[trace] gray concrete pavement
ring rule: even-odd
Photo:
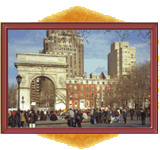
[[[120,123],[116,122],[110,123],[112,124],[101,123],[94,125],[96,124],[91,124],[89,118],[88,120],[84,119],[86,120],[83,120],[82,125],[82,127],[150,127],[150,123],[149,118],[146,118],[145,125],[142,125],[142,121],[141,120],[137,120],[136,116],[135,118],[135,115],[133,119],[135,120],[131,120],[131,118],[129,115],[127,118],[127,123],[128,124],[124,125],[123,117],[120,118]],[[42,122],[40,121],[36,123],[36,127],[68,127],[67,122],[67,120],[63,120],[63,121],[58,120],[56,121],[44,121]]]

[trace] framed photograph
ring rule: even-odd
[[[1,23],[1,84],[2,110],[1,133],[7,134],[8,133],[65,134],[114,134],[127,133],[140,134],[158,133],[158,23],[128,23],[123,23]]]

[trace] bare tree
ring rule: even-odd
[[[138,65],[132,72],[128,72],[126,76],[122,76],[113,84],[112,89],[109,94],[108,102],[111,103],[120,103],[122,107],[123,106],[126,107],[129,105],[126,103],[130,102],[134,102],[135,104],[135,106],[141,104],[139,103],[144,104],[146,98],[147,99],[149,100],[150,96],[150,63],[149,61]]]
[[[17,95],[16,90],[17,92],[16,88],[17,90],[17,85],[15,84],[10,84],[12,85],[8,84],[8,107],[11,108],[15,108],[16,106],[16,95],[17,97],[16,93]]]

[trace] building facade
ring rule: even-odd
[[[129,47],[129,43],[127,42],[116,42],[111,44],[111,51],[108,55],[108,75],[111,75],[111,77],[115,77],[115,76],[119,77],[120,76],[127,75],[127,73],[133,70],[136,66],[136,48],[133,48]]]
[[[69,108],[80,109],[91,109],[96,107],[97,108],[102,108],[107,107],[106,99],[105,96],[109,91],[111,87],[112,81],[109,76],[105,76],[107,77],[106,79],[102,79],[101,76],[99,76],[94,73],[90,75],[93,78],[81,78],[83,77],[75,78],[69,78],[66,80],[67,84],[67,90],[68,102],[68,106]]]
[[[66,60],[68,65],[68,67],[66,70],[67,74],[66,77],[69,78],[75,78],[73,77],[78,76],[80,77],[84,75],[84,51],[83,38],[79,36],[78,37],[77,30],[49,30],[47,31],[47,35],[44,39],[44,49],[39,52],[43,54],[58,55],[62,55],[66,56]]]

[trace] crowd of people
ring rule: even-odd
[[[33,127],[34,129],[35,125],[35,122],[38,121],[43,121],[50,120],[55,121],[59,119],[57,118],[62,116],[61,115],[60,111],[39,111],[38,109],[36,113],[32,108],[31,112],[30,110],[26,111],[9,111],[8,116],[8,127],[28,127],[32,128]]]
[[[54,121],[58,120],[58,118],[62,118],[67,119],[67,123],[69,127],[74,127],[79,126],[77,127],[82,127],[81,123],[83,122],[83,119],[90,119],[90,123],[92,124],[105,123],[109,124],[115,122],[119,122],[120,124],[120,117],[123,117],[124,122],[124,126],[127,122],[127,116],[130,115],[132,121],[135,114],[135,110],[132,109],[128,110],[124,109],[122,110],[118,108],[116,109],[111,109],[107,108],[102,110],[100,109],[96,109],[81,111],[83,110],[76,110],[68,109],[64,111],[61,110],[57,111],[41,111],[37,110],[36,112],[32,108],[31,112],[30,110],[26,111],[9,111],[8,116],[8,127],[27,127],[34,128],[35,126],[35,122],[38,121],[45,121],[49,120]],[[136,111],[137,120],[142,120],[142,125],[145,125],[145,119],[146,117],[150,117],[150,111],[145,111],[142,109]]]
[[[122,116],[124,121],[124,125],[126,125],[127,121],[127,116],[130,115],[132,121],[135,114],[133,109],[127,110],[128,109],[124,109],[122,110],[118,108],[116,109],[110,109],[106,108],[105,110],[98,109],[94,109],[91,111],[85,111],[82,113],[81,111],[75,110],[73,111],[71,108],[69,111],[69,115],[67,116],[68,120],[68,126],[71,127],[76,127],[76,123],[78,126],[79,127],[81,127],[81,123],[85,117],[84,113],[85,114],[88,116],[89,112],[91,117],[90,120],[91,124],[105,123],[108,124],[115,122],[119,122],[120,124],[120,117]],[[142,125],[145,125],[145,118],[148,117],[150,118],[150,111],[148,110],[139,109],[136,111],[137,119],[138,120],[142,119]]]

